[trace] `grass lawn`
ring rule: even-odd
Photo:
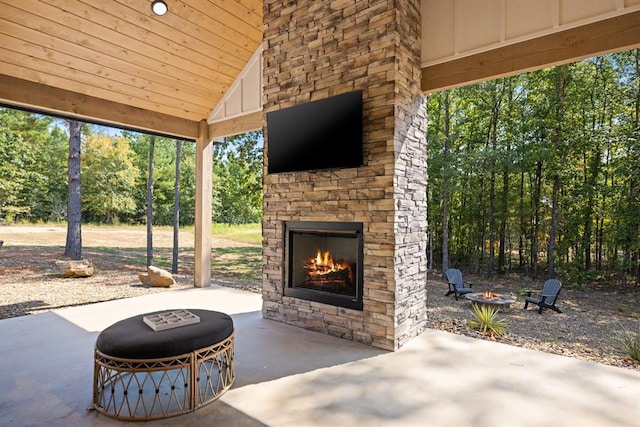
[[[212,280],[258,284],[261,280],[262,256],[262,233],[261,224],[226,225],[222,224],[212,224]],[[82,225],[83,256],[93,258],[104,258],[124,268],[146,267],[146,225]],[[0,240],[4,241],[5,250],[11,247],[24,251],[30,248],[41,251],[48,248],[54,253],[59,253],[64,250],[66,235],[66,224],[19,224],[0,227]],[[172,262],[173,228],[165,226],[155,226],[153,229],[154,265],[170,270]],[[194,226],[179,229],[179,261],[181,271],[193,271],[194,240]]]

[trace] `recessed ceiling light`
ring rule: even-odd
[[[162,0],[154,0],[152,3],[151,8],[154,14],[161,16],[165,15],[168,11],[168,7],[166,3]]]

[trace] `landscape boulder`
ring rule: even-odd
[[[147,272],[138,274],[138,276],[142,284],[150,286],[159,287],[169,287],[176,283],[172,276],[168,271],[152,266],[147,266]]]
[[[56,261],[56,265],[58,269],[61,276],[65,278],[70,278],[89,277],[94,274],[94,267],[92,261],[89,259],[82,260],[76,260],[60,261]]]

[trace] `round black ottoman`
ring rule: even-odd
[[[144,322],[144,318],[175,310],[166,310],[138,315],[115,323],[100,333],[96,341],[94,362],[93,409],[118,419],[133,420],[147,420],[168,417],[190,412],[217,399],[229,389],[235,379],[233,360],[234,352],[234,330],[232,318],[225,313],[189,308],[188,312],[199,317],[199,322],[169,329],[156,331]]]

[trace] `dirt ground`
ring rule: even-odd
[[[146,232],[144,228],[83,226],[83,255],[94,262],[96,273],[89,278],[69,279],[60,278],[54,261],[63,260],[66,228],[58,226],[1,226],[0,233],[4,245],[0,250],[0,319],[38,313],[59,308],[193,287],[193,233],[180,234],[179,272],[173,275],[177,283],[169,289],[143,286],[136,275],[146,270]],[[508,324],[505,336],[494,338],[484,337],[467,326],[467,320],[471,317],[470,302],[463,298],[457,301],[451,296],[445,296],[447,286],[439,272],[429,273],[427,284],[428,327],[484,339],[491,339],[509,344],[640,371],[640,363],[629,358],[615,345],[615,337],[624,329],[640,334],[640,287],[632,283],[625,294],[616,285],[601,283],[591,284],[578,291],[565,283],[558,302],[562,314],[547,310],[540,316],[532,306],[526,311],[519,292],[524,289],[541,289],[543,280],[535,281],[516,275],[496,276],[490,280],[480,276],[473,276],[463,271],[465,280],[475,282],[474,289],[481,291],[490,290],[495,293],[511,293],[517,296],[517,302],[500,314]],[[170,269],[171,251],[173,236],[170,227],[154,230],[154,258],[162,268]],[[214,283],[253,292],[262,292],[259,280],[245,282],[218,276],[215,268],[211,275]],[[213,238],[213,249],[247,246],[241,242]]]
[[[58,225],[12,225],[0,227],[0,240],[4,241],[5,246],[54,246],[65,247],[66,227]],[[114,226],[97,226],[83,225],[82,230],[83,248],[113,247],[116,242],[118,247],[127,248],[146,247],[146,229],[142,227]],[[165,227],[153,230],[154,247],[171,248],[173,243],[173,234],[172,229]],[[180,233],[179,238],[179,247],[193,247],[193,233]]]
[[[67,228],[60,226],[1,226],[0,239],[4,244],[0,251],[0,319],[37,313],[58,308],[111,300],[193,287],[193,233],[180,233],[179,241],[178,273],[172,274],[177,283],[169,288],[155,288],[142,285],[137,275],[146,271],[146,230],[142,227],[102,227],[82,226],[83,258],[92,260],[95,268],[95,275],[84,278],[60,278],[55,262],[68,259],[63,255]],[[153,232],[154,252],[154,265],[167,270],[171,269],[173,234],[172,228],[159,228]],[[211,277],[216,283],[255,292],[259,291],[259,284],[231,281],[216,277],[214,272]],[[213,238],[211,243],[214,248],[240,247],[245,244],[229,240]]]
[[[581,290],[573,289],[568,283],[563,285],[557,304],[562,313],[546,310],[539,316],[536,305],[530,305],[525,311],[523,297],[519,294],[523,290],[542,290],[543,280],[536,281],[514,274],[494,277],[490,281],[486,277],[464,274],[464,280],[474,283],[474,290],[514,295],[517,301],[498,316],[507,322],[506,332],[504,336],[492,339],[508,344],[631,369],[640,370],[640,362],[628,358],[615,342],[620,333],[625,330],[640,334],[640,288],[631,285],[624,294],[615,285],[595,284],[586,286]],[[486,339],[468,327],[467,320],[471,318],[471,302],[461,297],[458,302],[451,296],[445,296],[448,286],[440,277],[440,272],[433,272],[427,282],[429,323],[432,328]]]

